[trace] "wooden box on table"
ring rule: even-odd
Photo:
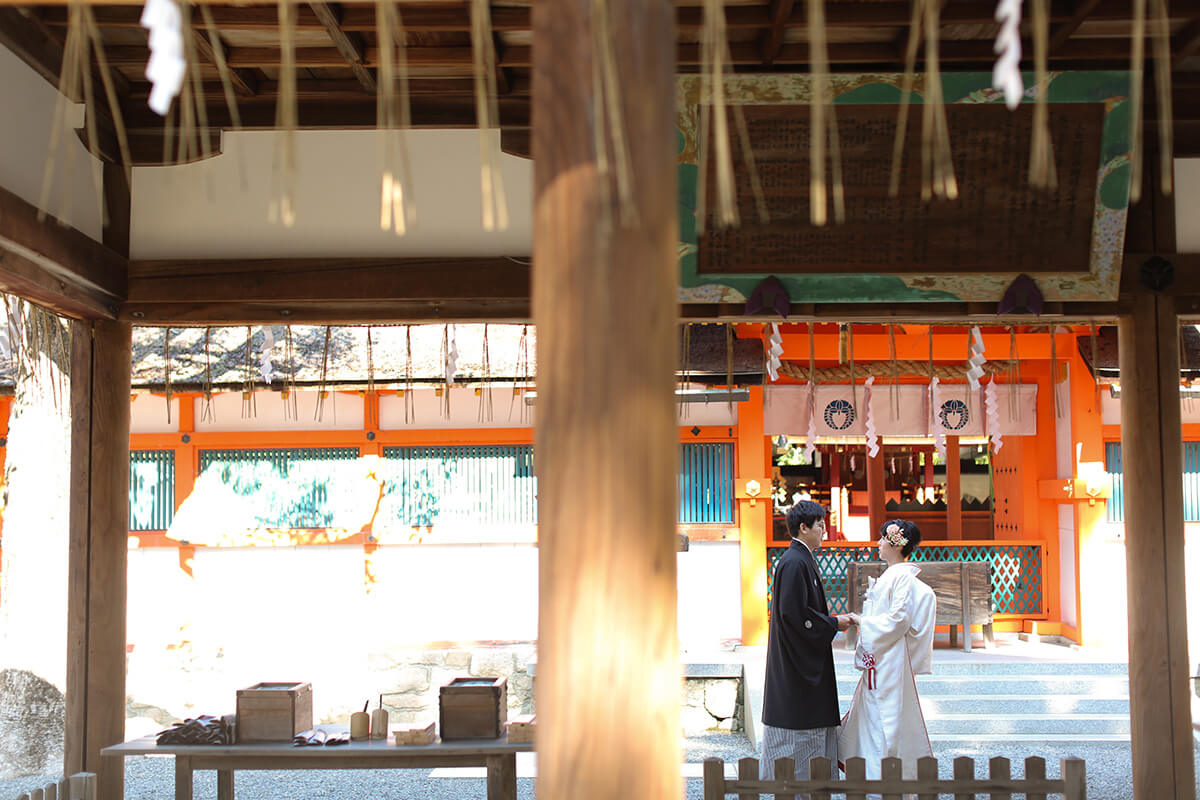
[[[295,734],[312,728],[312,688],[309,682],[262,682],[237,692],[236,710],[237,716],[237,742],[242,743],[291,741]]]
[[[440,688],[439,704],[441,737],[445,741],[457,739],[498,738],[503,735],[507,718],[507,686],[505,677],[489,678],[460,678]]]

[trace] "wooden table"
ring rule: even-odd
[[[418,768],[485,766],[487,770],[487,800],[516,800],[516,752],[532,752],[532,743],[508,743],[506,738],[486,740],[464,740],[417,746],[398,746],[384,740],[362,740],[339,746],[295,747],[289,742],[228,745],[157,745],[154,735],[103,748],[102,756],[123,757],[138,755],[173,755],[175,759],[175,800],[193,800],[193,771],[200,769],[217,770],[218,800],[234,800],[234,772],[238,770],[300,770]]]

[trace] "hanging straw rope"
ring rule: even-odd
[[[480,137],[482,212],[482,224],[485,231],[506,230],[509,224],[507,206],[501,173],[498,164],[498,155],[494,150],[491,131],[499,126],[498,96],[496,77],[497,69],[489,0],[471,0],[471,35],[473,59],[476,114]]]
[[[368,411],[367,426],[373,428],[379,426],[378,419],[378,399],[376,395],[375,380],[375,368],[373,354],[372,327],[368,325],[366,333],[367,353],[367,370],[366,405]]]
[[[923,0],[913,0],[908,37],[905,52],[905,69],[901,83],[901,98],[898,114],[897,128],[895,133],[889,185],[889,197],[898,196],[903,160],[903,154],[908,125],[909,111],[915,76],[915,63],[921,40],[921,30],[920,22]]]
[[[412,181],[408,131],[411,127],[411,109],[408,85],[407,51],[401,16],[393,0],[376,0],[376,19],[378,38],[377,131],[381,172],[380,205],[380,228],[403,236],[416,222],[415,205],[412,201]]]
[[[1035,98],[1028,181],[1035,188],[1053,190],[1057,185],[1054,150],[1048,122],[1048,79],[1049,25],[1048,0],[1031,0],[1033,15],[1033,31],[1036,92]]]
[[[207,4],[201,3],[199,8],[211,48],[214,62],[221,80],[223,92],[230,115],[233,131],[240,131],[242,127],[240,112],[237,102],[230,69],[227,63],[223,45],[210,8]],[[239,179],[243,192],[248,188],[244,149],[237,147]]]
[[[623,116],[621,89],[609,20],[607,0],[592,0],[590,6],[592,41],[593,115],[593,146],[597,160],[597,171],[605,180],[601,181],[603,196],[601,207],[601,224],[611,230],[612,210],[610,180],[616,184],[618,218],[624,227],[635,225],[639,215],[633,187],[632,162]],[[608,147],[612,148],[612,165],[608,159]]]
[[[825,176],[825,148],[827,135],[830,153],[834,221],[839,224],[845,222],[844,191],[841,164],[840,141],[829,81],[828,58],[823,0],[807,0],[807,26],[811,58],[812,82],[815,95],[811,104],[810,149],[810,220],[814,226],[824,226],[828,217],[828,203]]]
[[[283,394],[285,419],[298,420],[298,404],[296,378],[296,367],[294,357],[294,347],[292,326],[288,325],[285,330],[285,357],[288,367],[288,375]]]
[[[211,423],[215,421],[215,411],[213,403],[213,394],[211,368],[211,354],[210,350],[211,332],[211,327],[206,327],[204,337],[204,352],[205,358],[204,381],[204,401],[202,405],[201,420]]]
[[[406,423],[415,422],[415,399],[413,393],[413,368],[411,333],[412,325],[405,325],[405,334],[406,359],[405,366],[405,382],[403,390],[405,419]]]
[[[170,346],[171,331],[169,325],[164,330],[164,347],[163,351],[164,369],[164,391],[166,403],[166,413],[167,423],[171,424],[172,412],[171,406],[172,402],[171,363]]]
[[[41,190],[37,217],[40,222],[45,220],[50,203],[55,169],[61,136],[69,127],[66,117],[66,103],[82,98],[87,105],[91,106],[91,91],[90,72],[87,68],[88,39],[84,30],[82,2],[71,2],[68,7],[68,24],[59,79],[55,108]],[[65,221],[71,220],[74,194],[69,192],[61,198],[59,218]],[[99,207],[104,210],[102,176],[96,176],[97,167],[102,170],[101,164],[92,164],[93,176]],[[75,148],[69,147],[67,151],[67,174],[74,173]],[[85,115],[89,139],[94,142],[94,115]]]
[[[276,138],[272,169],[273,189],[267,217],[272,222],[279,222],[288,228],[293,227],[296,219],[296,188],[298,168],[296,149],[296,129],[298,125],[297,75],[295,53],[297,10],[292,0],[278,0],[280,48],[279,93],[276,106]]]
[[[323,414],[325,402],[328,392],[327,376],[331,339],[331,326],[326,325],[325,328],[322,355],[322,366],[318,385],[314,417],[318,421],[323,420]]]
[[[492,389],[490,384],[491,376],[489,336],[488,324],[484,323],[481,362],[482,384],[479,395],[480,399],[478,413],[478,421],[489,421],[493,420],[493,406]]]
[[[246,339],[244,349],[243,374],[242,403],[241,413],[243,418],[257,417],[256,398],[254,386],[255,365],[252,344],[252,326],[246,326]]]

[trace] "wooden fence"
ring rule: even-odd
[[[743,758],[738,763],[738,779],[725,779],[723,761],[714,757],[704,761],[704,800],[722,800],[729,795],[758,798],[760,794],[772,795],[777,800],[792,800],[796,794],[808,794],[814,800],[829,800],[843,797],[847,800],[865,800],[867,794],[882,795],[882,800],[901,800],[902,795],[913,794],[920,800],[936,800],[944,796],[971,799],[981,795],[992,800],[1010,800],[1016,792],[1029,800],[1046,800],[1048,795],[1059,795],[1065,800],[1086,800],[1085,764],[1081,758],[1062,758],[1059,779],[1047,779],[1044,758],[1032,757],[1025,759],[1025,775],[1019,779],[1010,777],[1010,760],[1000,757],[989,759],[989,777],[975,778],[975,761],[968,757],[956,758],[953,763],[953,778],[940,779],[937,759],[929,757],[917,760],[917,778],[902,779],[901,759],[889,758],[881,761],[881,780],[868,780],[865,776],[865,759],[853,758],[846,760],[844,780],[834,779],[829,758],[815,758],[810,761],[810,780],[795,780],[794,760],[786,758],[775,760],[775,779],[759,780],[759,761],[754,758]]]
[[[27,793],[18,796],[15,800],[97,800],[97,777],[95,773],[84,772],[76,774]]]

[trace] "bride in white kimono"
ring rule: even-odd
[[[870,579],[862,615],[851,615],[852,623],[860,626],[854,666],[862,672],[848,712],[842,723],[838,749],[840,761],[857,756],[865,758],[868,779],[879,779],[881,758],[890,757],[902,758],[904,778],[916,778],[916,760],[932,753],[913,675],[930,673],[937,600],[932,589],[918,578],[919,568],[907,560],[919,543],[921,534],[915,522],[895,520],[885,523],[878,544],[880,555],[889,566],[878,580]]]

